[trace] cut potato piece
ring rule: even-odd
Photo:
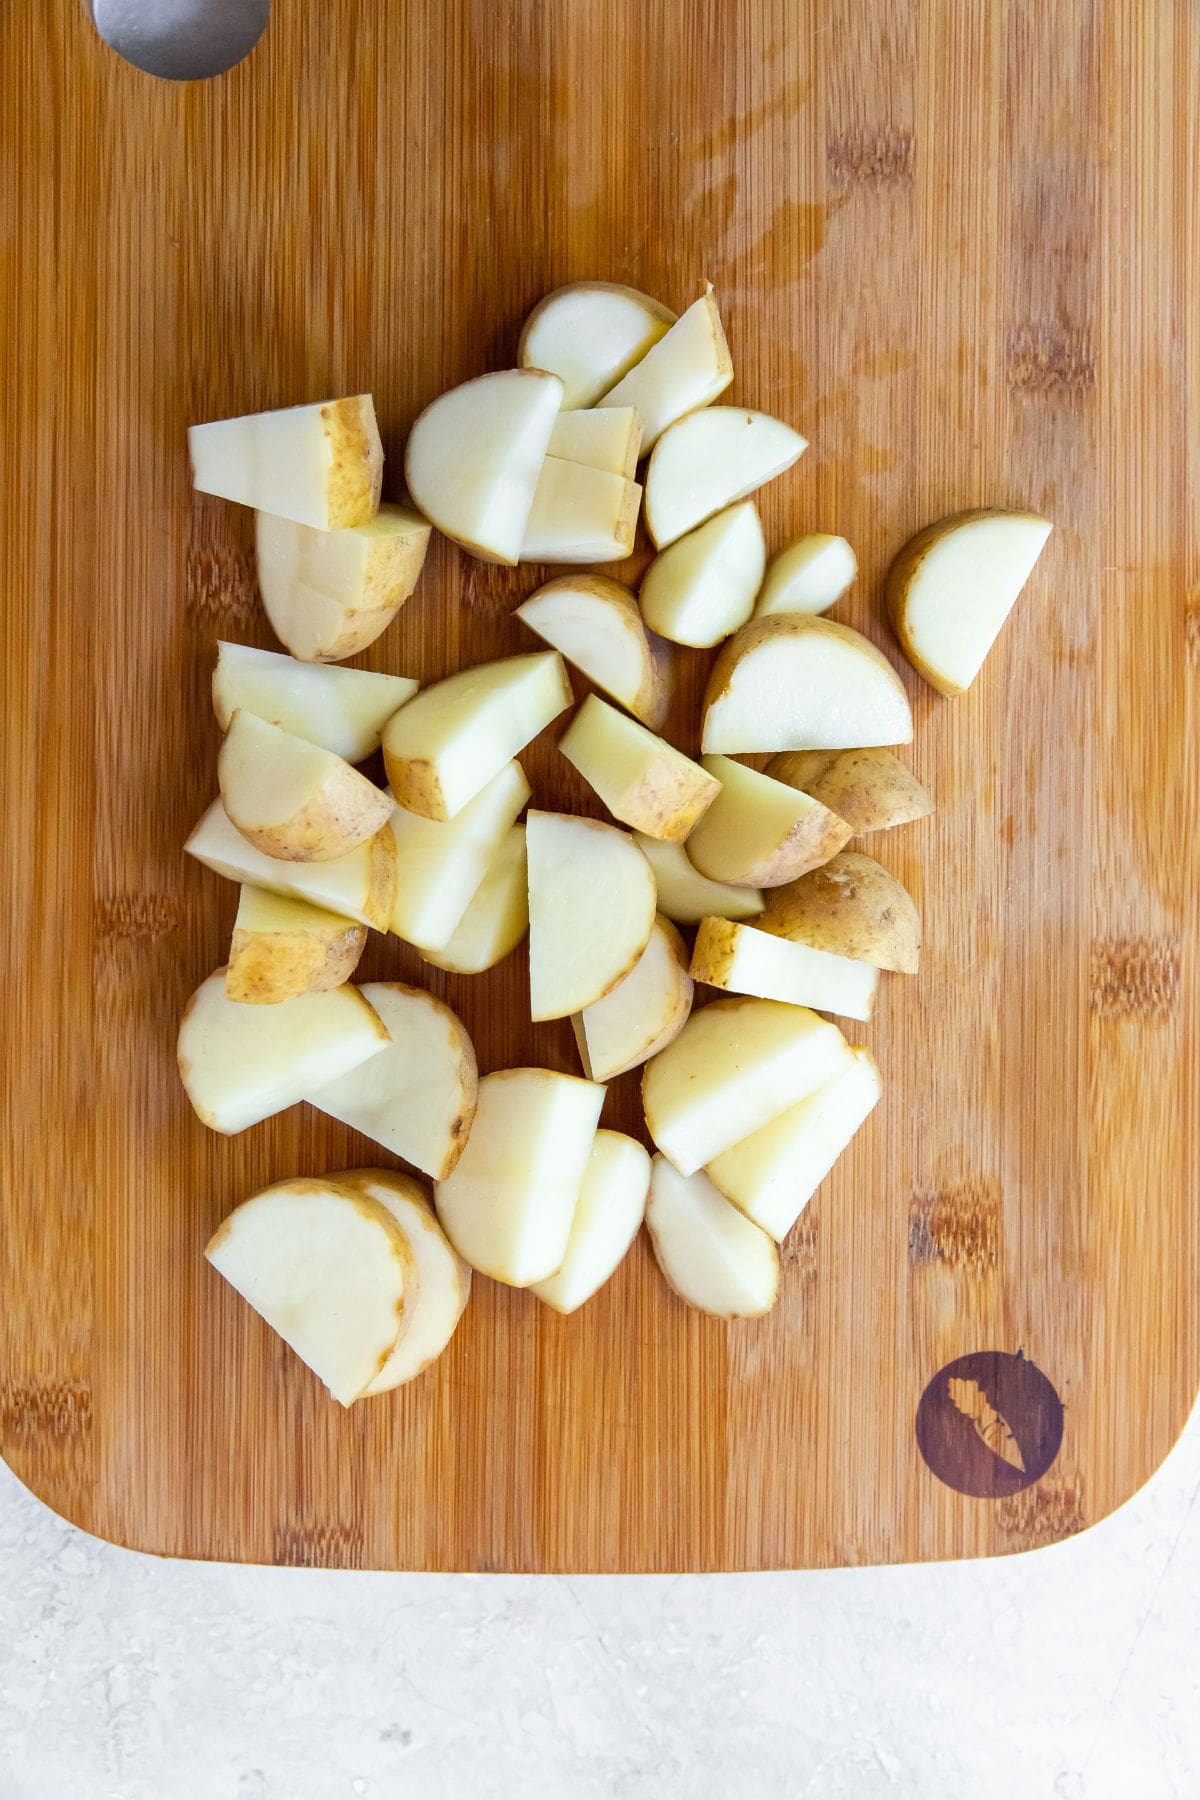
[[[396,982],[366,983],[359,991],[390,1033],[391,1042],[369,1065],[306,1090],[304,1097],[313,1107],[358,1131],[433,1178],[442,1179],[453,1171],[469,1135],[476,1108],[478,1085],[475,1051],[464,1025],[450,1008],[426,992]]]
[[[244,1004],[276,1004],[302,994],[340,987],[352,977],[366,943],[366,926],[300,901],[246,885],[242,887],[226,973],[226,998]]]
[[[341,757],[239,708],[233,715],[218,757],[218,782],[228,818],[254,847],[280,860],[304,862],[335,860],[372,838],[386,823],[393,809],[391,800]]]
[[[958,695],[971,685],[1024,586],[1053,527],[1049,520],[1027,512],[980,509],[948,517],[922,530],[899,552],[886,577],[885,598],[899,641],[914,668],[945,695]]]
[[[413,1285],[414,1258],[407,1239],[390,1212],[369,1196],[340,1187],[335,1180],[299,1179],[278,1183],[242,1203],[219,1227],[204,1252],[210,1263],[309,1367],[344,1407],[354,1403],[387,1363],[406,1322],[409,1288]]]
[[[458,930],[493,861],[531,792],[520,763],[509,763],[449,822],[428,820],[397,808],[390,825],[396,847],[396,885],[389,929],[427,954],[445,951]]]
[[[642,438],[642,422],[635,407],[620,408],[596,408],[561,412],[551,437],[547,455],[609,472],[631,480],[635,475]]]
[[[454,1251],[436,1219],[426,1185],[397,1171],[360,1169],[333,1177],[339,1187],[361,1192],[389,1211],[406,1238],[413,1262],[413,1276],[407,1292],[403,1326],[392,1353],[363,1392],[363,1397],[387,1392],[415,1378],[445,1350],[463,1314],[470,1294],[471,1270]]]
[[[350,530],[322,531],[261,511],[256,515],[256,568],[264,609],[276,635],[293,655],[304,662],[334,662],[359,653],[380,637],[415,589],[423,567],[431,533],[430,524],[411,508],[385,503],[371,522]]]
[[[270,1006],[248,1006],[228,1000],[225,989],[226,970],[220,968],[199,987],[187,1004],[178,1034],[177,1053],[182,1083],[199,1118],[215,1131],[232,1135],[298,1102],[310,1088],[356,1068],[386,1049],[389,1039],[385,1025],[357,989],[348,985],[328,992],[307,994]]]
[[[810,534],[779,552],[771,561],[754,611],[758,617],[783,613],[820,614],[837,602],[849,589],[857,575],[857,561],[854,551],[845,538],[827,534]]]
[[[445,821],[453,818],[520,750],[574,700],[562,659],[553,651],[507,658],[464,670],[425,689],[389,721],[382,738],[385,766],[393,796],[402,807],[427,819]]]
[[[715,1186],[751,1220],[782,1243],[818,1187],[881,1097],[880,1071],[867,1049],[854,1049],[852,1064],[833,1080],[712,1161],[706,1171]]]
[[[531,810],[527,819],[531,1016],[534,1022],[572,1015],[604,997],[631,971],[644,952],[653,929],[656,910],[655,879],[643,853],[626,833],[591,819]]]
[[[640,589],[640,603],[646,623],[665,638],[688,646],[709,647],[729,636],[750,618],[765,566],[765,543],[756,506],[748,500],[725,510],[663,551],[650,565]]]
[[[755,998],[717,1001],[693,1013],[681,1034],[645,1067],[642,1089],[647,1128],[658,1149],[684,1174],[690,1174],[848,1067],[849,1049],[837,1027],[808,1009]]]
[[[772,758],[765,771],[773,778],[806,792],[844,819],[854,834],[887,829],[931,815],[933,801],[917,777],[887,749],[869,748],[838,752],[822,751],[785,752]]]
[[[611,472],[549,455],[543,461],[520,550],[521,562],[568,563],[612,562],[628,557],[632,552],[642,494],[641,486]]]
[[[671,647],[646,629],[635,595],[619,583],[604,576],[579,574],[559,578],[546,584],[515,610],[518,617],[593,682],[653,730],[659,728],[666,718],[671,698],[673,668]]]
[[[819,868],[768,895],[761,929],[836,955],[869,963],[881,969],[913,974],[918,970],[921,939],[920,919],[912,896],[900,881],[871,857],[858,850],[843,850]]]
[[[687,854],[700,873],[714,882],[761,888],[782,885],[830,859],[852,835],[845,821],[806,794],[723,756],[704,757],[704,769],[721,784],[719,794],[688,839]]]
[[[438,1218],[458,1253],[482,1273],[513,1286],[526,1287],[552,1276],[562,1265],[605,1093],[603,1086],[542,1069],[514,1069],[491,1074],[480,1080],[478,1113],[467,1146],[453,1174],[434,1189]]]
[[[885,656],[863,635],[834,621],[796,614],[752,621],[724,646],[714,665],[706,692],[702,749],[729,754],[825,748],[836,749],[907,743],[912,739],[912,716],[905,690]]]
[[[592,1080],[608,1081],[648,1060],[674,1040],[686,1024],[692,1006],[693,984],[688,971],[688,951],[671,921],[659,916],[643,954],[633,969],[610,993],[571,1018],[585,1074]]]
[[[827,1011],[862,1021],[870,1019],[879,982],[878,969],[872,965],[774,935],[754,925],[709,917],[700,923],[690,965],[693,979],[729,992]]]
[[[807,447],[807,440],[789,426],[765,414],[729,406],[714,406],[679,419],[659,438],[645,476],[646,527],[659,549],[672,543],[720,511],[754,491],[792,466]]]
[[[657,301],[633,288],[601,282],[581,282],[557,289],[545,297],[529,315],[521,335],[517,358],[522,367],[549,371],[561,378],[564,386],[563,409],[589,408],[665,335],[677,316]]]
[[[190,426],[188,440],[196,489],[325,531],[358,527],[373,519],[379,505],[384,455],[371,396],[366,394]]]
[[[563,396],[563,383],[552,374],[528,368],[483,375],[441,395],[421,414],[412,428],[405,454],[405,478],[415,505],[440,531],[479,557],[512,565],[517,562],[546,452]]]
[[[666,742],[595,695],[588,696],[559,743],[560,751],[596,792],[615,818],[652,837],[681,843],[721,791],[719,781]]]
[[[653,1158],[649,1200],[645,1216],[656,1260],[669,1285],[686,1303],[721,1318],[757,1317],[771,1310],[778,1296],[780,1267],[778,1252],[770,1237],[727,1201],[701,1171],[684,1177],[663,1155]]]
[[[696,870],[683,846],[666,843],[635,834],[635,839],[650,863],[655,876],[659,912],[680,923],[695,923],[707,916],[714,915],[735,919],[755,917],[763,911],[765,902],[761,891],[747,887],[736,887],[710,881]]]
[[[397,881],[395,836],[388,824],[364,845],[333,861],[318,863],[295,863],[273,858],[254,848],[229,820],[221,799],[215,799],[186,842],[185,851],[221,876],[281,895],[290,896],[380,930],[388,930],[395,900]]]
[[[417,691],[417,681],[371,671],[318,666],[287,656],[238,644],[220,642],[212,686],[214,710],[220,727],[226,730],[235,711],[241,709],[325,749],[351,763],[362,762],[378,748],[386,721]]]
[[[478,974],[495,966],[514,949],[528,931],[527,870],[524,826],[512,825],[489,864],[482,881],[449,941],[440,950],[423,950],[424,959],[435,966],[459,974]]]
[[[645,1148],[627,1136],[607,1129],[596,1132],[581,1186],[562,1265],[553,1276],[532,1286],[537,1297],[564,1315],[575,1311],[608,1281],[631,1246],[643,1220],[650,1181],[651,1160]]]
[[[643,427],[642,454],[651,449],[668,426],[694,409],[708,406],[733,381],[733,365],[711,284],[704,295],[695,302],[620,380],[597,400],[601,407],[634,407],[640,414]]]

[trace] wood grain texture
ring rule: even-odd
[[[1200,338],[1193,289],[1200,258],[1200,18],[1186,0],[979,0],[540,0],[339,0],[320,8],[279,0],[262,45],[230,76],[198,86],[162,85],[128,68],[96,39],[77,0],[16,0],[0,13],[5,401],[3,504],[7,961],[0,1449],[51,1506],[115,1542],[199,1557],[408,1569],[665,1570],[812,1566],[1001,1553],[1049,1542],[1101,1518],[1143,1482],[1176,1438],[1198,1386],[1197,680],[1200,661]],[[522,316],[547,288],[587,275],[634,283],[681,309],[707,275],[717,284],[738,371],[733,396],[794,421],[814,447],[762,500],[771,546],[810,528],[847,534],[864,573],[839,613],[897,656],[880,605],[880,577],[899,543],[934,516],[985,502],[1036,507],[1058,524],[1026,594],[970,696],[946,702],[905,670],[934,817],[868,844],[916,893],[926,921],[922,975],[887,978],[867,1040],[884,1070],[885,1098],[786,1246],[783,1300],[766,1321],[725,1326],[683,1308],[639,1245],[607,1290],[571,1320],[481,1279],[450,1353],[414,1386],[344,1414],[200,1258],[213,1224],[262,1183],[380,1158],[380,1151],[304,1108],[226,1141],[200,1127],[176,1083],[172,1040],[185,997],[224,955],[236,892],[181,856],[181,842],[214,791],[217,735],[206,695],[217,636],[271,643],[255,597],[247,516],[190,492],[183,433],[192,420],[372,389],[395,491],[407,426],[442,386],[512,360]],[[926,1381],[963,1352],[1024,1347],[1066,1403],[1061,1453],[1038,1487],[995,1503],[938,1484],[916,1451],[913,1416]],[[540,576],[474,564],[438,543],[417,596],[362,663],[426,679],[533,642],[508,616]],[[484,1070],[529,1061],[575,1069],[570,1028],[528,1026],[522,954],[485,979],[444,977],[395,940],[372,940],[361,973],[422,981],[469,1020]],[[526,761],[540,805],[598,810],[548,734]],[[670,735],[694,751],[706,655],[688,652]],[[637,1130],[637,1080],[612,1084],[605,1123]]]

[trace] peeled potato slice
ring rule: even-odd
[[[552,433],[548,451],[549,456],[592,467],[632,480],[635,473],[642,439],[642,422],[634,407],[620,408],[594,408],[561,412]]]
[[[358,527],[373,519],[379,505],[383,456],[372,397],[367,394],[190,426],[188,436],[195,488],[323,530]]]
[[[677,420],[660,436],[650,460],[645,479],[646,525],[655,544],[662,549],[736,501],[745,497],[789,468],[807,448],[807,441],[789,426],[765,414],[729,406],[713,406]]]
[[[693,950],[690,971],[694,980],[731,992],[832,1012],[864,1022],[871,1017],[879,979],[878,969],[871,964],[791,940],[743,922],[708,917],[700,923]]]
[[[601,1129],[595,1135],[579,1194],[562,1265],[554,1275],[532,1287],[536,1296],[562,1314],[572,1314],[608,1280],[628,1251],[642,1223],[650,1181],[650,1156],[640,1144],[620,1133]]]
[[[917,972],[921,940],[920,919],[913,899],[901,882],[872,858],[857,850],[842,850],[823,866],[768,894],[766,908],[760,922],[763,930],[838,956],[869,963],[879,968],[912,974]]]
[[[733,365],[712,287],[688,309],[615,386],[611,387],[596,403],[603,407],[635,407],[643,423],[642,453],[650,450],[667,427],[685,414],[709,405],[733,380]]]
[[[608,1081],[648,1060],[675,1039],[686,1024],[692,1006],[693,984],[688,971],[688,953],[680,935],[668,919],[658,917],[643,955],[628,975],[609,993],[571,1018],[585,1073],[591,1080]]]
[[[647,624],[665,638],[684,645],[709,648],[730,635],[750,618],[765,566],[765,543],[757,509],[749,500],[726,509],[661,552],[647,570],[640,591],[640,604]]]
[[[396,885],[389,929],[428,955],[441,953],[450,945],[513,824],[529,797],[529,784],[519,763],[507,763],[453,819],[444,822],[426,819],[397,808],[390,823],[396,854]]]
[[[857,560],[853,550],[844,537],[826,534],[810,534],[778,553],[771,561],[754,612],[759,617],[782,613],[820,614],[837,602],[851,586],[857,574]]]
[[[527,319],[521,335],[517,359],[523,367],[551,371],[563,381],[563,409],[589,408],[660,340],[675,321],[675,314],[657,301],[635,289],[602,282],[581,282],[557,289],[542,299]]]
[[[379,930],[387,930],[395,902],[397,878],[396,838],[387,824],[372,839],[346,855],[328,862],[301,863],[284,861],[257,850],[230,821],[220,798],[213,802],[188,839],[184,850],[219,875],[285,896],[291,896]]]
[[[542,465],[520,549],[521,562],[572,563],[618,562],[632,553],[642,494],[640,485],[610,471],[548,455]]]
[[[687,854],[701,874],[713,881],[755,887],[773,887],[789,882],[832,857],[852,835],[846,822],[806,794],[723,756],[704,757],[704,769],[720,783],[720,791],[688,839]]]
[[[242,886],[226,974],[226,998],[244,1004],[276,1004],[305,993],[324,991],[342,986],[353,975],[366,941],[366,927],[333,913],[250,886]]]
[[[214,709],[220,727],[226,730],[236,709],[249,712],[352,763],[362,762],[378,748],[386,721],[418,690],[416,680],[364,670],[327,667],[298,661],[292,657],[239,644],[220,642],[212,686]]]
[[[706,692],[702,746],[707,753],[744,754],[765,751],[850,748],[907,743],[912,739],[912,715],[903,685],[883,654],[862,635],[832,620],[783,615],[750,622],[724,645],[714,665]]]
[[[757,1317],[772,1309],[778,1296],[780,1269],[778,1253],[772,1239],[726,1200],[702,1171],[684,1177],[661,1154],[653,1159],[649,1200],[645,1215],[655,1257],[666,1280],[681,1299],[700,1310],[722,1318]]]
[[[776,780],[806,792],[846,821],[854,834],[890,828],[931,815],[934,801],[914,774],[888,750],[876,747],[843,751],[801,751],[780,753],[768,763],[766,773]]]
[[[761,891],[748,887],[737,887],[708,880],[695,869],[684,846],[658,841],[635,833],[635,839],[650,863],[656,879],[658,909],[665,916],[680,923],[695,923],[711,914],[732,919],[755,917],[762,912],[765,904]]]
[[[530,810],[526,826],[529,896],[531,1017],[535,1022],[572,1015],[606,995],[632,970],[646,948],[655,921],[655,881],[646,858],[627,834],[595,820]]]
[[[547,583],[515,610],[518,617],[594,683],[652,729],[660,727],[666,717],[671,697],[673,664],[671,647],[647,630],[635,596],[621,584],[607,577],[581,574],[562,577]]]
[[[441,949],[421,951],[427,963],[458,974],[478,974],[495,966],[515,948],[528,930],[527,868],[524,825],[512,825],[490,862],[480,885],[448,942]]]
[[[388,1359],[363,1391],[363,1397],[389,1392],[415,1378],[445,1350],[463,1314],[470,1295],[471,1269],[454,1251],[436,1219],[426,1185],[397,1171],[361,1170],[337,1176],[338,1186],[359,1191],[385,1208],[392,1215],[407,1241],[413,1263],[413,1279],[409,1285],[402,1330]]]
[[[647,835],[670,841],[683,841],[720,792],[720,782],[672,746],[592,694],[585,701],[559,743],[559,749],[597,793],[614,817]]]
[[[240,708],[233,715],[218,757],[218,778],[227,817],[255,848],[283,861],[325,861],[340,858],[375,835],[386,823],[393,809],[391,799],[341,758]]]
[[[429,523],[410,508],[384,503],[370,522],[349,530],[323,531],[262,511],[256,515],[256,567],[264,609],[277,637],[295,657],[307,663],[333,662],[358,654],[382,635],[415,588],[423,568],[431,531]]]
[[[386,1365],[404,1325],[407,1293],[415,1263],[406,1238],[390,1213],[371,1197],[344,1189],[334,1181],[298,1179],[279,1183],[244,1202],[219,1227],[206,1248],[205,1257],[317,1376],[344,1407],[354,1403]]]

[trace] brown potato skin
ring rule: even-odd
[[[843,850],[826,864],[787,886],[768,891],[764,913],[752,922],[766,932],[885,969],[903,973],[917,972],[921,940],[921,926],[914,900],[898,879],[862,851]]]
[[[888,749],[872,747],[859,750],[782,752],[772,757],[765,770],[768,775],[810,795],[846,821],[853,834],[888,829],[929,816],[934,811],[932,797],[910,769]]]
[[[367,939],[366,927],[350,920],[341,931],[328,934],[316,931],[269,932],[233,930],[225,985],[226,997],[232,1001],[245,1004],[275,1004],[300,995],[335,988],[350,980],[361,957]]]
[[[717,864],[705,865],[703,845],[689,839],[688,856],[700,874],[733,886],[772,888],[787,884],[828,861],[846,844],[852,834],[848,823],[818,801],[815,813],[798,821],[770,855],[737,873],[717,872]]]
[[[700,922],[692,953],[689,972],[693,980],[726,990],[732,964],[733,952],[740,923],[709,916]],[[757,925],[759,921],[755,919],[752,924]]]

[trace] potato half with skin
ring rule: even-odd
[[[389,929],[427,955],[443,952],[453,939],[509,831],[530,796],[529,785],[519,762],[508,763],[451,821],[432,821],[397,808],[390,822],[396,853],[396,888]]]
[[[218,781],[227,816],[248,842],[268,856],[289,862],[327,861],[342,857],[374,836],[386,824],[394,807],[391,799],[343,759],[240,708],[233,715],[218,757]]]
[[[242,1203],[220,1226],[206,1247],[205,1257],[317,1376],[344,1407],[354,1403],[386,1365],[404,1329],[416,1269],[408,1240],[389,1211],[367,1194],[344,1187],[332,1178],[283,1181]]]
[[[750,618],[765,566],[765,543],[757,508],[748,500],[728,508],[670,545],[656,557],[647,571],[640,590],[640,605],[648,625],[675,643],[698,647],[712,647],[741,627]]]
[[[382,740],[385,766],[394,800],[408,811],[440,823],[454,818],[526,745],[574,700],[564,664],[556,651],[509,657],[463,670],[424,689],[387,723]]]
[[[447,943],[437,950],[422,949],[423,960],[447,971],[462,974],[477,974],[492,968],[512,952],[528,931],[527,866],[524,825],[512,825],[489,863],[482,882]]]
[[[905,545],[892,564],[885,581],[885,599],[899,641],[912,666],[937,689],[950,697],[964,692],[974,680],[1026,582],[1053,527],[1050,521],[1029,512],[980,509],[955,515],[928,526]]]
[[[765,912],[757,922],[763,931],[833,954],[901,973],[917,973],[922,931],[916,905],[904,885],[870,856],[858,850],[843,850],[821,867],[767,894]]]
[[[660,340],[614,385],[596,401],[600,407],[635,407],[643,423],[642,454],[650,450],[667,427],[695,409],[706,407],[733,381],[733,365],[711,284],[704,295],[685,311]]]
[[[828,534],[810,534],[785,548],[772,559],[757,600],[754,616],[761,617],[783,613],[820,614],[837,602],[849,589],[857,575],[857,561],[854,551],[845,538]]]
[[[649,1199],[645,1216],[655,1258],[668,1284],[685,1303],[720,1318],[754,1318],[771,1310],[778,1296],[780,1275],[779,1253],[770,1237],[724,1198],[701,1170],[685,1177],[662,1154],[653,1159]]]
[[[700,873],[714,882],[761,888],[783,885],[826,861],[844,846],[851,834],[847,823],[810,796],[721,755],[703,758],[704,769],[720,783],[720,791],[688,839],[687,854]]]
[[[352,529],[374,518],[379,502],[384,457],[371,395],[364,394],[191,426],[187,434],[196,489],[323,530]]]
[[[677,1037],[690,1017],[694,986],[688,971],[689,952],[671,921],[659,916],[639,962],[609,994],[573,1016],[571,1020],[585,1073],[589,1079],[607,1081],[649,1060]]]
[[[395,903],[397,888],[396,839],[389,823],[367,842],[339,859],[316,863],[285,862],[254,848],[229,820],[220,798],[212,803],[184,845],[187,853],[222,877],[295,898],[382,931],[387,931]]]
[[[405,451],[405,478],[413,501],[422,514],[445,535],[480,559],[516,565],[542,467],[563,396],[563,384],[556,376],[537,369],[523,368],[480,376],[437,397],[415,421]]]
[[[656,917],[656,884],[647,859],[628,834],[597,821],[530,809],[526,824],[530,934],[531,1019],[536,1022],[572,1015],[602,998],[630,973],[646,949]]]
[[[689,1175],[847,1067],[850,1051],[837,1027],[808,1009],[760,999],[738,998],[718,1001],[693,1012],[680,1036],[646,1065],[642,1090],[647,1128],[658,1149],[683,1173]]]
[[[303,902],[244,885],[241,890],[226,975],[226,998],[242,1004],[276,1004],[305,993],[324,991],[342,986],[354,973],[366,942],[366,926]]]
[[[560,412],[550,440],[548,455],[595,468],[632,480],[635,474],[641,446],[642,424],[640,416],[634,407],[620,408],[592,408]]]
[[[471,1269],[456,1253],[438,1223],[426,1184],[394,1170],[355,1170],[334,1177],[338,1186],[360,1192],[387,1209],[403,1233],[413,1259],[413,1276],[407,1292],[403,1326],[393,1350],[377,1374],[363,1390],[362,1398],[388,1392],[414,1379],[444,1352],[460,1321],[470,1296]]]
[[[652,730],[660,728],[668,713],[673,683],[673,653],[670,646],[647,629],[636,598],[629,589],[607,577],[581,573],[549,581],[515,610],[519,618],[589,679]]]
[[[666,843],[635,834],[635,839],[650,863],[655,876],[659,912],[678,923],[695,923],[711,914],[731,919],[750,918],[762,913],[765,904],[762,891],[748,887],[737,887],[708,880],[694,867],[683,845]]]
[[[829,619],[790,614],[751,621],[724,645],[713,668],[705,695],[702,746],[705,751],[730,754],[809,749],[836,749],[911,742],[912,715],[903,685],[882,652],[856,631]]]
[[[866,962],[837,955],[757,928],[757,923],[736,922],[719,918],[708,918],[700,922],[689,968],[694,980],[729,992],[816,1009],[864,1021],[872,1014],[879,981],[879,969]]]
[[[645,517],[649,533],[657,548],[665,547],[790,468],[807,447],[807,440],[785,423],[767,415],[732,406],[713,406],[676,420],[658,439],[645,476]]]
[[[933,800],[916,776],[891,751],[875,747],[843,751],[808,751],[784,752],[772,758],[764,771],[774,779],[808,793],[846,821],[854,834],[891,828],[929,816],[933,811]]]
[[[674,323],[677,316],[658,301],[634,288],[603,282],[581,282],[558,288],[543,298],[528,316],[519,339],[518,360],[522,367],[550,371],[563,381],[563,409],[589,408],[656,345]]]
[[[337,668],[302,662],[293,657],[238,644],[220,642],[212,686],[214,709],[221,730],[227,729],[235,710],[242,709],[328,750],[351,763],[361,762],[378,749],[386,721],[418,690],[416,680],[366,670]]]
[[[611,1277],[634,1241],[643,1219],[650,1180],[650,1158],[643,1146],[621,1133],[600,1129],[595,1135],[579,1193],[562,1266],[551,1278],[533,1285],[532,1292],[563,1315],[573,1313]]]
[[[610,471],[548,455],[542,465],[518,556],[521,562],[568,563],[607,563],[626,559],[632,552],[642,497],[640,485]]]
[[[358,1131],[435,1179],[444,1179],[456,1165],[470,1132],[477,1104],[478,1080],[475,1052],[464,1024],[448,1006],[423,990],[392,982],[366,983],[359,991],[385,1025],[391,1040],[382,1053],[348,1076],[308,1087],[303,1097],[311,1106]]]
[[[431,532],[428,522],[409,507],[383,504],[374,518],[358,528],[334,531],[320,530],[260,510],[256,515],[256,568],[261,597],[273,631],[294,657],[307,663],[335,662],[360,653],[382,635],[414,590],[423,568]]]
[[[589,695],[557,747],[594,790],[614,817],[652,838],[683,842],[720,793],[719,781],[664,740],[596,696]]]
[[[439,1221],[459,1255],[479,1271],[511,1286],[526,1287],[552,1276],[562,1265],[605,1094],[603,1086],[541,1069],[525,1068],[493,1072],[480,1081],[477,1117],[463,1155],[449,1178],[435,1186],[435,1200]]]

